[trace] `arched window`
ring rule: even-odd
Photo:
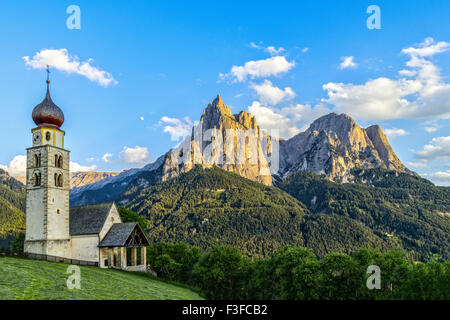
[[[40,167],[41,165],[41,155],[39,154],[34,154],[34,167]]]
[[[63,161],[62,156],[58,155],[55,155],[55,167],[60,168],[62,168]]]
[[[40,172],[36,172],[34,173],[33,182],[34,186],[40,186],[41,184],[41,174]]]
[[[58,174],[56,172],[54,176],[55,180],[55,186],[58,187],[63,187],[63,179],[62,174]]]

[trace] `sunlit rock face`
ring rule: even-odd
[[[401,172],[408,171],[395,154],[381,128],[377,124],[366,129],[361,128],[350,116],[343,114],[330,113],[314,121],[307,130],[286,141],[280,141],[280,166],[279,177],[284,178],[295,172],[303,170],[309,170],[319,173],[323,173],[331,179],[347,181],[350,176],[350,170],[355,167],[368,168],[383,167]]]
[[[166,180],[179,174],[190,170],[197,164],[207,167],[218,166],[228,171],[233,172],[252,180],[268,185],[273,184],[267,156],[272,153],[272,144],[271,137],[262,131],[258,125],[255,117],[244,111],[234,115],[224,103],[221,97],[217,96],[215,100],[207,106],[202,115],[199,123],[193,128],[191,136],[186,138],[182,144],[167,155],[164,167],[162,180]]]

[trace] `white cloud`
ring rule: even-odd
[[[347,113],[356,118],[364,120],[380,120],[400,118],[404,116],[412,113],[415,109],[410,102],[403,98],[403,97],[416,92],[421,88],[420,84],[413,81],[398,81],[385,78],[378,78],[374,80],[370,80],[364,84],[358,85],[339,83],[328,83],[323,85],[323,89],[327,91],[328,97],[325,101],[334,105],[338,112]]]
[[[261,102],[255,101],[248,107],[248,111],[255,116],[257,121],[261,128],[269,132],[273,129],[279,130],[279,137],[285,138],[289,138],[297,134],[306,128],[312,121],[321,116],[329,113],[329,109],[320,104],[313,107],[306,105],[299,104],[281,108],[273,108],[263,105]]]
[[[442,41],[435,43],[433,38],[429,37],[415,47],[406,48],[402,50],[402,53],[412,56],[423,57],[430,57],[438,53],[444,52],[450,49],[450,43]]]
[[[88,172],[97,170],[97,166],[96,165],[88,166],[83,166],[75,162],[70,162],[70,171],[73,172]]]
[[[102,161],[104,161],[106,163],[110,163],[111,161],[111,159],[110,158],[114,155],[110,153],[105,153],[102,157]]]
[[[285,56],[275,56],[267,59],[254,61],[250,61],[246,62],[243,66],[233,66],[228,74],[219,74],[221,79],[225,79],[230,77],[234,79],[234,81],[243,82],[249,77],[252,79],[264,77],[275,76],[287,72],[295,66],[295,61],[290,62],[286,60]]]
[[[390,129],[385,129],[383,130],[385,134],[388,138],[395,138],[399,136],[404,136],[409,134],[411,134],[403,129],[393,128]]]
[[[140,118],[141,121],[144,121],[145,119],[142,115]]]
[[[341,57],[342,62],[340,64],[340,69],[342,70],[348,68],[353,68],[357,67],[357,63],[354,62],[354,57],[352,56],[347,56],[345,57]]]
[[[266,50],[270,55],[274,56],[279,55],[283,52],[286,50],[282,47],[277,48],[273,46],[268,46],[266,49]]]
[[[11,176],[16,177],[22,177],[26,176],[26,155],[16,155],[13,159],[7,166],[1,164],[0,167],[8,172]],[[90,166],[83,166],[79,164],[74,162],[70,162],[70,168],[71,172],[76,172],[93,171],[97,170],[97,166],[94,165]]]
[[[258,49],[262,49],[265,48],[261,45],[264,43],[260,42],[259,41],[259,45],[253,42],[251,42],[250,45],[252,48]]]
[[[125,146],[119,155],[119,159],[121,162],[130,163],[143,164],[148,161],[149,161],[150,157],[147,147],[143,147],[137,146],[133,148]]]
[[[436,172],[428,174],[421,174],[421,176],[432,181],[433,182],[438,185],[449,186],[450,186],[450,171],[439,171],[437,172]]]
[[[159,125],[164,126],[163,131],[170,134],[172,141],[178,141],[188,135],[191,134],[193,125],[192,121],[187,117],[182,119],[172,118],[165,116],[159,120]]]
[[[367,81],[363,84],[326,83],[323,87],[329,98],[322,100],[335,106],[336,112],[345,112],[358,119],[367,120],[378,120],[397,119],[401,118],[431,120],[450,118],[450,84],[444,82],[439,69],[429,60],[424,58],[430,58],[435,54],[449,50],[450,43],[444,42],[435,43],[432,38],[427,38],[424,42],[402,50],[404,54],[408,55],[409,59],[406,63],[407,69],[399,71],[400,79],[391,79],[383,77]]]
[[[427,160],[431,160],[441,158],[445,158],[450,157],[450,136],[437,137],[432,139],[428,144],[423,147],[423,150],[415,151],[414,154],[417,158]]]
[[[260,84],[251,84],[250,87],[255,90],[261,102],[268,105],[276,105],[283,100],[289,100],[295,98],[295,93],[290,87],[286,87],[284,90],[277,87],[273,86],[272,82],[268,80],[264,80],[264,82]]]
[[[8,165],[0,165],[0,168],[8,172],[11,176],[16,177],[22,177],[26,176],[26,156],[24,155],[17,155],[10,161]]]
[[[415,76],[417,73],[417,71],[413,70],[409,70],[403,69],[405,70],[401,70],[400,69],[399,74],[403,76],[410,77]]]
[[[414,168],[426,168],[428,165],[427,161],[423,160],[419,162],[407,162],[407,165]]]
[[[309,49],[310,48],[306,47],[300,50],[302,51],[300,52],[305,53],[309,51]]]
[[[79,61],[78,57],[70,55],[67,49],[63,48],[61,49],[44,49],[37,53],[31,58],[28,56],[24,56],[23,59],[26,65],[36,69],[44,69],[48,65],[52,68],[65,72],[69,74],[74,73],[81,75],[92,81],[96,82],[105,87],[111,85],[115,85],[118,83],[109,72],[97,69],[98,68],[92,66],[93,58],[83,62]]]
[[[435,124],[425,127],[424,128],[425,131],[429,133],[432,133],[440,129],[441,127],[442,129],[442,126]]]
[[[263,50],[273,56],[278,55],[279,55],[285,51],[286,50],[282,47],[277,48],[273,46],[270,46],[266,47],[262,46],[262,42],[260,42],[260,45],[256,44],[253,42],[251,42],[250,45],[252,48]]]

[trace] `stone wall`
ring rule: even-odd
[[[99,262],[99,247],[98,249],[99,240],[98,235],[81,235],[79,236],[72,236],[72,259],[76,259],[81,260]]]

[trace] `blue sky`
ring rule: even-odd
[[[46,72],[40,66],[48,60],[52,60],[51,87],[52,98],[65,112],[66,147],[70,150],[74,169],[112,171],[141,166],[155,159],[173,146],[194,121],[198,121],[204,108],[219,92],[233,112],[251,111],[263,128],[272,129],[281,124],[282,136],[287,137],[304,129],[314,118],[331,111],[348,113],[363,127],[377,123],[389,134],[391,144],[404,164],[439,184],[450,184],[450,27],[450,3],[445,1],[270,1],[3,1],[0,5],[0,65],[3,75],[0,79],[1,92],[2,146],[0,165],[16,175],[20,174],[25,148],[31,145],[32,108],[44,98]],[[381,30],[368,29],[366,8],[374,4],[381,9]],[[81,9],[81,29],[68,29],[66,8],[75,4]]]

